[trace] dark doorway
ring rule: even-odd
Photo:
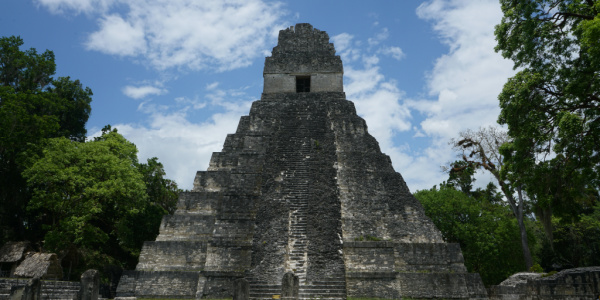
[[[297,93],[310,92],[310,76],[296,76],[296,91]]]

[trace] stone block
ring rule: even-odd
[[[257,174],[251,173],[235,173],[223,170],[219,170],[217,171],[201,171],[197,172],[194,182],[193,192],[224,192],[222,191],[245,193],[258,193],[260,186],[258,181]]]
[[[449,272],[466,273],[467,271],[464,265],[464,259],[460,250],[459,244],[453,243],[395,243],[394,248],[396,259],[396,263],[395,270],[402,272],[428,271],[431,272]]]
[[[164,215],[160,228],[160,233],[157,237],[156,241],[175,241],[179,240],[192,241],[208,241],[212,235],[214,229],[215,217],[214,215],[208,215],[193,213],[185,213],[179,212],[173,215]]]
[[[117,294],[121,297],[156,298],[179,298],[183,299],[196,298],[196,292],[198,287],[198,283],[201,276],[200,272],[164,271],[124,271],[119,285],[117,289]]]
[[[203,177],[205,186],[202,190],[180,193],[177,205],[177,213],[182,213],[208,215],[214,215],[216,212],[217,206],[220,200],[221,193],[219,193],[220,187],[215,186],[217,183],[209,176],[205,176],[209,178]]]
[[[77,299],[80,300],[98,300],[99,296],[100,278],[100,273],[96,270],[91,269],[86,271],[81,275],[80,282],[80,288]]]
[[[138,264],[136,270],[143,271],[167,271],[171,270],[184,271],[200,271],[204,269],[207,253],[208,242],[204,241],[157,241],[153,242],[145,242],[141,252]]]
[[[298,276],[291,272],[286,272],[283,276],[282,280],[282,284],[281,299],[284,300],[298,300],[299,296],[299,287],[300,285]]]
[[[233,296],[233,300],[249,300],[249,284],[247,280],[243,278],[239,278],[241,279],[237,279],[234,281]]]
[[[346,268],[346,272],[350,273],[361,272],[371,272],[375,273],[380,272],[394,272],[395,259],[393,243],[384,241],[380,242],[367,241],[363,242],[344,242],[344,259]]]

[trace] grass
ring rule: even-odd
[[[137,300],[191,300],[188,298],[137,298]],[[221,299],[215,298],[208,298],[205,300],[232,300],[232,298],[219,298]]]
[[[372,297],[348,297],[347,300],[426,300],[426,298],[419,298],[403,297],[399,299],[382,298]],[[451,298],[445,299],[447,298],[435,298],[438,300],[451,300]]]

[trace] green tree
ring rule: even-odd
[[[518,178],[519,183],[534,201],[536,214],[543,222],[547,236],[552,240],[552,216],[556,215],[564,219],[577,219],[582,211],[590,208],[599,189],[600,173],[600,0],[559,1],[553,0],[528,0],[524,1],[500,0],[504,15],[501,23],[496,27],[497,51],[514,62],[514,68],[520,71],[508,80],[499,96],[501,111],[498,122],[507,125],[512,142],[503,148],[506,177]]]
[[[162,164],[155,158],[149,159],[147,164],[138,163],[136,146],[127,140],[114,129],[108,126],[103,129],[102,135],[89,142],[81,143],[63,137],[48,139],[40,156],[33,159],[33,163],[22,173],[33,195],[27,209],[35,218],[35,223],[42,235],[44,249],[57,253],[62,257],[64,265],[74,264],[76,274],[90,268],[102,270],[107,266],[134,268],[144,241],[156,239],[162,216],[174,209],[179,190],[174,182],[164,178],[165,173]]]
[[[542,265],[549,269],[557,266],[560,268],[572,267],[595,266],[600,265],[600,202],[598,202],[595,207],[593,212],[589,214],[582,214],[578,220],[565,222],[557,218],[553,218],[553,224],[555,231],[554,247],[551,248],[551,257],[543,257]]]
[[[180,191],[177,187],[177,184],[172,180],[165,178],[166,173],[165,173],[163,165],[158,160],[158,158],[154,157],[148,159],[146,164],[139,164],[138,169],[143,177],[147,187],[147,193],[152,202],[163,209],[166,213],[173,214],[175,211],[178,195]]]
[[[465,161],[459,160],[451,164],[450,168],[448,168],[449,177],[447,183],[448,184],[468,195],[471,195],[471,191],[473,187],[474,180],[473,176],[476,170],[473,165]]]
[[[160,224],[164,215],[174,213],[180,190],[175,182],[164,177],[166,175],[163,166],[156,157],[148,159],[146,164],[141,163],[137,165],[138,172],[141,174],[146,187],[146,191],[148,198],[143,207],[143,213],[129,215],[127,219],[120,223],[121,227],[119,231],[122,233],[123,241],[123,247],[125,247],[137,257],[140,252],[144,242],[155,240],[159,232]]]
[[[137,148],[114,131],[103,134],[101,140],[85,143],[75,142],[63,137],[48,140],[41,157],[22,173],[34,195],[28,205],[28,209],[36,217],[44,235],[44,249],[64,255],[66,251],[76,249],[88,266],[94,259],[96,264],[114,264],[116,260],[128,258],[128,252],[120,246],[124,240],[120,231],[120,224],[130,217],[141,213],[147,199],[146,188],[143,177],[137,170]]]
[[[456,150],[462,151],[463,165],[455,167],[451,170],[456,172],[470,168],[475,169],[484,169],[494,176],[519,226],[520,238],[522,246],[522,252],[527,270],[533,265],[533,260],[530,248],[528,243],[529,239],[525,224],[526,214],[526,197],[524,193],[523,185],[519,177],[506,176],[506,159],[501,149],[511,141],[506,132],[494,127],[488,128],[481,128],[477,131],[468,130],[461,132],[459,140],[454,139],[450,142]]]
[[[525,266],[523,258],[513,254],[521,252],[518,225],[509,208],[495,201],[490,202],[488,198],[482,195],[491,195],[495,198],[499,197],[494,185],[489,186],[488,191],[482,190],[477,191],[482,197],[469,196],[449,185],[443,183],[439,189],[435,187],[429,190],[418,191],[414,195],[423,205],[426,214],[440,230],[446,242],[459,243],[465,260],[465,265],[469,272],[478,272],[486,285],[497,284],[514,273],[523,270]]]
[[[0,240],[34,238],[27,233],[36,233],[26,227],[34,225],[28,217],[25,208],[31,196],[26,187],[26,183],[21,174],[30,162],[31,155],[41,152],[41,142],[47,138],[63,136],[74,140],[83,141],[86,133],[85,126],[91,110],[90,106],[92,91],[88,88],[83,88],[78,80],[73,81],[68,77],[53,79],[56,67],[53,52],[48,50],[40,54],[34,49],[20,51],[23,41],[20,37],[0,37],[0,233]]]

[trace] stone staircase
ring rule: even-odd
[[[75,299],[80,288],[80,282],[55,281],[42,281],[42,300],[58,300]]]
[[[277,285],[270,284],[265,281],[255,281],[251,279],[249,281],[249,299],[256,300],[272,300],[274,295],[281,295],[282,288],[281,284]]]
[[[60,281],[49,281],[43,280],[42,283],[41,300],[70,300],[75,299],[80,288],[80,282]],[[23,286],[27,283],[28,279],[19,279],[5,278],[0,280],[0,300],[6,300],[10,299],[11,286]]]
[[[299,146],[296,150],[301,155],[290,155],[288,163],[290,170],[294,170],[293,177],[290,183],[290,192],[286,197],[289,207],[288,248],[288,258],[286,262],[286,271],[291,271],[298,277],[301,285],[306,284],[307,261],[308,257],[307,250],[307,215],[309,191],[309,168],[307,160],[310,158],[310,140],[306,138],[302,139],[298,138],[293,138],[290,144]]]
[[[341,276],[337,278],[335,277],[312,282],[308,285],[300,285],[299,298],[307,300],[312,299],[335,300],[346,300],[346,285],[345,278]]]

